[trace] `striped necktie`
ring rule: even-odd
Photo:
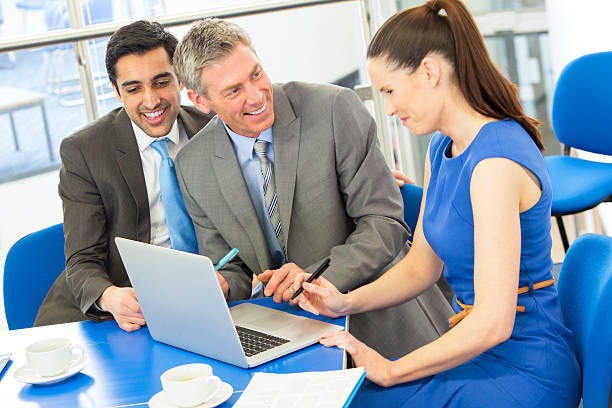
[[[285,246],[281,239],[282,224],[280,219],[280,215],[278,207],[278,199],[275,186],[273,166],[269,161],[267,155],[268,142],[258,139],[254,143],[254,149],[260,163],[263,180],[263,192],[269,218],[274,229],[277,238],[284,252],[285,252]]]
[[[161,195],[171,243],[174,249],[197,254],[198,252],[198,246],[193,224],[191,219],[186,209],[177,179],[173,161],[168,152],[168,139],[164,138],[151,143],[150,146],[160,154],[161,158],[159,173]]]

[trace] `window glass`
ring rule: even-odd
[[[117,99],[107,74],[105,62],[105,55],[109,37],[87,41],[90,63],[93,68],[94,85],[99,115],[101,116],[122,105]]]
[[[363,59],[365,43],[362,36],[359,6],[357,2],[341,3],[260,14],[230,19],[245,29],[250,36],[264,68],[274,82],[284,82],[294,80],[327,83],[340,81],[351,86],[350,76],[354,76]],[[174,31],[180,39],[189,27],[183,27]],[[230,3],[245,3],[245,1],[234,1]],[[212,4],[216,1],[206,2]]]
[[[545,0],[468,0],[466,3],[470,9],[470,11],[476,15],[484,14],[498,11],[517,10],[529,8],[545,8]]]
[[[361,32],[361,23],[358,4],[351,2],[260,14],[231,19],[246,30],[250,36],[264,68],[273,82],[301,81],[327,83],[334,83],[352,88],[359,82],[359,67],[364,58],[363,54],[364,42]],[[118,106],[107,79],[99,83],[104,86],[97,90],[99,111],[101,115]],[[95,50],[90,46],[90,54],[95,71],[106,73],[104,55],[107,38],[102,46],[96,45]],[[169,28],[180,39],[187,32],[190,25]],[[182,103],[190,104],[184,90]],[[180,11],[175,8],[172,13]]]
[[[61,14],[56,12],[59,9],[66,8],[66,0],[18,0],[12,1],[2,0],[0,3],[0,38],[9,37],[16,37],[40,33],[69,27],[69,19]]]
[[[0,131],[3,136],[0,140],[0,183],[59,167],[59,145],[62,139],[87,123],[87,119],[78,69],[72,43],[67,43],[39,48],[0,53]],[[19,1],[0,1],[0,38],[18,37],[69,28],[66,0],[17,0]]]
[[[0,59],[4,60],[0,65],[0,134],[4,136],[0,137],[0,183],[27,175],[59,167],[59,144],[62,139],[87,123],[87,118],[72,44],[60,45],[0,54]]]
[[[504,75],[519,87],[519,97],[527,115],[535,118],[542,122],[540,129],[542,133],[546,149],[545,154],[559,154],[560,146],[552,130],[550,123],[551,104],[554,88],[551,58],[546,27],[542,27],[542,32],[526,33],[515,33],[512,29],[508,30],[508,22],[500,19],[515,19],[511,14],[499,13],[499,23],[504,26],[504,31],[485,36],[485,44],[493,61]],[[540,9],[545,8],[545,0],[466,0],[465,4],[476,17],[477,22],[480,17],[501,11],[515,10]],[[423,159],[431,136],[416,138],[418,161]],[[397,6],[401,9],[423,4],[423,0],[399,0]]]
[[[519,34],[507,33],[500,33],[499,35],[489,36],[485,38],[486,45],[493,60],[504,75],[518,86],[521,103],[527,115],[537,119],[542,123],[540,127],[546,149],[544,155],[559,154],[560,150],[559,143],[554,135],[550,120],[553,91],[553,78],[551,58],[548,45],[548,33]]]
[[[86,124],[87,120],[80,78],[72,43],[36,49],[0,54],[0,78],[3,84],[17,84],[3,90],[3,94],[15,95],[17,107],[4,105],[4,115],[0,115],[0,129],[8,136],[1,141],[5,146],[1,153],[0,180],[12,179],[59,166],[58,151],[61,139]],[[359,82],[359,67],[364,58],[359,5],[356,1],[235,18],[235,22],[244,27],[251,36],[263,65],[274,82],[283,82],[293,80],[334,83],[350,87]],[[108,0],[81,0],[85,25],[166,15],[198,10],[242,5],[253,2],[244,0],[199,2],[195,1],[132,0],[124,2]],[[19,23],[3,27],[3,33],[20,36],[41,31],[68,28],[69,24],[66,0],[40,0],[44,5],[26,16],[33,21],[21,32]],[[87,41],[88,51],[94,79],[99,114],[103,115],[120,105],[108,81],[104,58],[108,38]],[[20,19],[23,13],[13,3],[4,8],[3,21]],[[180,39],[189,27],[183,26],[171,29]],[[47,121],[43,119],[41,106],[45,108]],[[36,118],[40,118],[26,123],[26,118]],[[182,103],[190,104],[185,96]]]
[[[242,6],[253,6],[262,3],[269,3],[269,1],[255,0],[207,0],[205,1],[197,0],[127,0],[119,2],[113,2],[115,21],[131,21],[143,18],[152,18],[176,14],[191,13]],[[106,2],[111,0],[102,0]]]

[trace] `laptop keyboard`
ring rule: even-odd
[[[248,357],[252,356],[289,342],[289,340],[273,336],[257,331],[239,326],[235,326],[241,343],[245,354]]]

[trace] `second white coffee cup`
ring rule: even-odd
[[[79,345],[72,345],[69,339],[63,338],[53,338],[39,341],[28,346],[25,352],[28,365],[36,372],[44,377],[49,377],[58,375],[66,371],[72,365],[76,364],[85,359],[85,352],[83,347]]]
[[[202,403],[213,397],[216,392],[220,389],[221,381],[218,377],[212,375],[212,368],[210,365],[197,363],[178,366],[168,370],[161,375],[161,381],[165,396],[169,401],[181,407],[193,407]]]

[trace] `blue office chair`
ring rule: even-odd
[[[34,323],[37,312],[52,284],[65,267],[63,224],[58,224],[30,234],[22,238],[12,246],[7,255],[4,270],[3,291],[5,311],[9,330],[32,327]]]
[[[612,52],[602,52],[583,56],[569,63],[562,72],[557,83],[553,100],[552,113],[552,123],[557,139],[565,145],[565,155],[545,157],[551,179],[553,192],[552,203],[552,214],[557,221],[566,252],[569,244],[561,216],[582,212],[592,208],[604,201],[609,201],[612,194],[612,163],[593,162],[569,156],[570,147],[606,155],[612,155],[612,128],[609,121],[612,110]]]
[[[612,326],[610,318],[612,307],[612,238],[595,234],[585,234],[577,239],[571,246],[565,257],[559,279],[558,286],[559,298],[565,323],[571,329],[575,336],[576,354],[582,369],[583,379],[583,408],[609,407],[612,376]]]
[[[404,205],[404,220],[411,230],[412,235],[411,240],[413,240],[420,211],[423,193],[423,188],[415,185],[405,184],[400,189]],[[437,285],[448,302],[452,305],[452,299],[454,295],[454,291],[446,281],[443,275],[441,275],[437,282]]]
[[[423,192],[423,188],[413,185],[405,184],[400,189],[404,204],[404,219],[410,228],[413,235],[415,230],[419,215]]]

